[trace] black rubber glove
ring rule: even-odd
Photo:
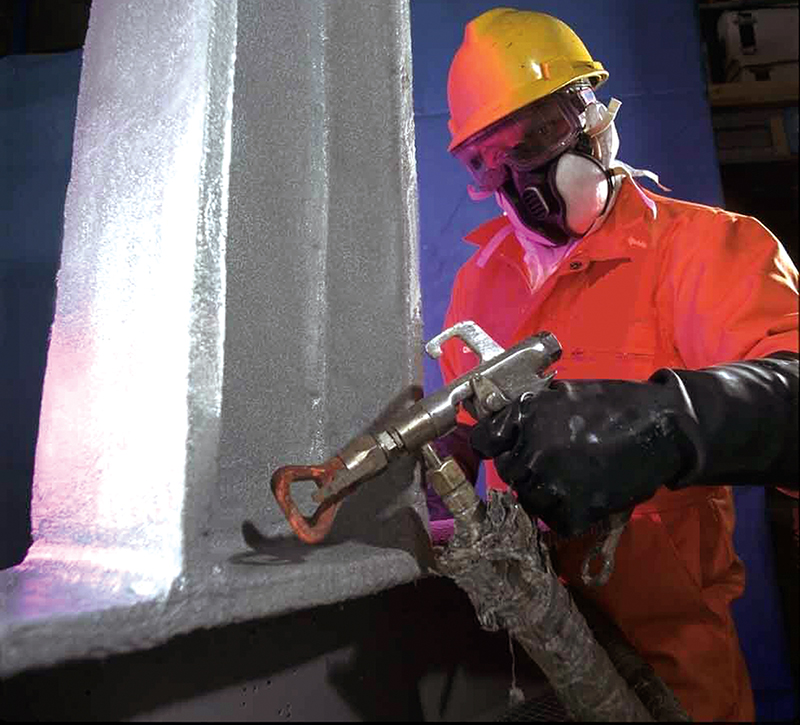
[[[797,488],[798,366],[796,353],[777,353],[770,357],[694,371],[661,369],[646,382],[605,380],[556,382],[534,399],[524,397],[472,428],[470,443],[483,458],[493,458],[499,474],[517,493],[520,504],[529,514],[539,516],[563,537],[584,533],[593,523],[648,499],[663,485],[674,489],[701,483],[748,484],[766,483]]]

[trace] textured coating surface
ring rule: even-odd
[[[421,377],[416,195],[408,6],[404,2],[200,0],[130,3],[114,0],[93,7],[84,56],[57,302],[44,391],[33,506],[36,541],[24,563],[0,574],[0,671],[3,675],[59,661],[150,647],[182,632],[329,603],[374,592],[418,577],[428,549],[425,506],[413,462],[400,463],[346,501],[325,546],[309,547],[294,539],[268,488],[269,475],[281,464],[319,462],[390,411],[408,403]]]

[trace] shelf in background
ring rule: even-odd
[[[786,1],[771,2],[767,0],[722,0],[718,2],[698,2],[697,6],[699,10],[704,11],[748,10],[753,9],[774,8],[797,7],[798,2]]]
[[[778,152],[772,152],[756,150],[748,151],[735,150],[731,151],[717,150],[717,157],[720,165],[743,164],[773,164],[776,162],[797,162],[798,158],[797,154],[782,154]]]
[[[779,161],[796,159],[798,150],[798,116],[796,107],[773,108],[759,107],[718,109],[712,114],[715,142],[720,163],[742,163]]]
[[[736,82],[709,84],[708,89],[709,101],[712,107],[749,106],[770,105],[774,104],[789,105],[798,103],[798,83],[787,81],[749,81],[747,82]]]

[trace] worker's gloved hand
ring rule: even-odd
[[[499,474],[517,493],[520,504],[529,514],[539,516],[562,536],[573,536],[584,532],[592,523],[650,498],[662,484],[675,482],[691,465],[691,446],[674,418],[680,415],[680,398],[673,388],[650,383],[605,380],[557,382],[536,397],[522,398],[473,428],[470,442],[481,456],[493,459]]]
[[[797,356],[777,354],[771,358],[723,365],[699,371],[661,369],[646,382],[604,380],[556,382],[536,397],[524,397],[473,427],[469,442],[483,458],[493,458],[500,476],[517,492],[520,505],[530,514],[538,516],[564,537],[578,535],[598,521],[650,498],[663,484],[674,489],[697,483],[767,483],[797,486]]]

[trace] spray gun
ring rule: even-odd
[[[437,569],[468,593],[484,630],[507,629],[548,677],[558,697],[573,720],[616,722],[643,721],[685,721],[689,719],[672,693],[621,637],[611,638],[609,624],[592,630],[551,566],[547,546],[540,544],[536,522],[523,513],[510,492],[491,496],[485,505],[453,456],[441,458],[432,443],[455,429],[458,412],[462,406],[477,420],[493,415],[524,394],[536,396],[549,385],[555,373],[544,373],[561,355],[561,345],[550,332],[539,332],[505,351],[474,322],[460,322],[429,341],[425,348],[430,357],[439,358],[443,342],[458,337],[481,360],[475,368],[400,413],[374,433],[358,436],[328,461],[314,466],[285,466],[273,472],[271,488],[291,526],[301,540],[310,544],[321,542],[330,529],[342,499],[404,455],[422,455],[428,480],[455,518],[455,534],[437,556]],[[611,574],[616,546],[631,511],[613,515],[603,524],[596,544],[583,563],[583,583],[602,586]],[[318,486],[312,498],[319,505],[311,517],[303,516],[290,494],[294,481],[313,481]],[[597,556],[601,558],[601,572],[592,575],[588,567]],[[598,641],[602,632],[606,648]]]
[[[542,376],[542,372],[561,357],[561,347],[555,336],[548,332],[538,333],[505,350],[474,322],[465,320],[447,329],[429,341],[425,347],[427,354],[435,359],[441,355],[443,343],[456,337],[479,357],[479,364],[467,373],[422,399],[392,419],[378,432],[358,436],[324,464],[312,466],[286,466],[274,471],[271,482],[272,490],[292,528],[301,540],[311,544],[321,542],[329,531],[341,500],[359,485],[380,473],[394,460],[403,455],[421,453],[424,446],[449,433],[456,427],[457,414],[462,405],[478,420],[497,412],[524,393],[537,394],[549,384],[554,374]],[[300,512],[291,495],[291,482],[312,480],[318,487],[312,498],[319,506],[311,517],[306,517]]]
[[[358,436],[334,456],[322,464],[307,466],[284,466],[275,471],[271,480],[272,491],[293,530],[302,541],[311,544],[320,543],[328,534],[342,500],[361,484],[382,472],[395,460],[404,455],[422,455],[428,467],[428,477],[465,532],[479,528],[482,509],[480,500],[454,460],[440,460],[431,443],[455,430],[459,410],[462,406],[478,421],[499,411],[524,394],[536,396],[549,385],[555,373],[545,374],[546,369],[560,358],[563,349],[552,333],[544,331],[529,337],[505,350],[473,321],[463,321],[447,329],[425,344],[426,354],[435,359],[441,356],[443,343],[452,338],[460,339],[479,359],[478,365],[449,384],[426,396],[393,418],[377,432]],[[624,520],[612,522],[603,541],[584,563],[584,581],[599,584],[605,582],[613,565],[613,554]],[[310,517],[303,515],[291,495],[291,484],[297,481],[312,481],[318,486],[312,497],[318,507]],[[589,564],[598,554],[603,556],[602,571],[595,578],[589,575]]]

